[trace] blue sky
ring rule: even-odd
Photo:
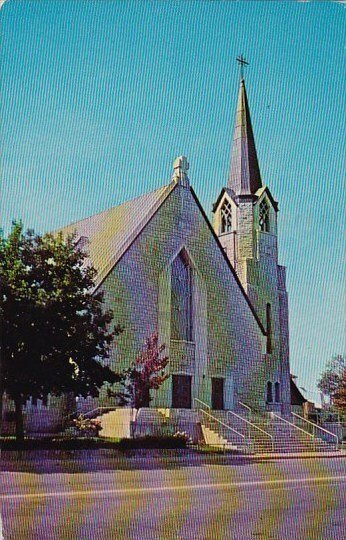
[[[345,352],[345,244],[343,235],[345,222],[345,4],[330,2],[298,2],[106,1],[50,0],[30,1],[8,0],[2,8],[2,173],[1,223],[7,231],[13,218],[21,218],[26,226],[44,232],[92,214],[156,188],[169,181],[174,157],[187,154],[190,164],[190,179],[208,215],[219,191],[226,182],[239,78],[235,58],[242,52],[251,63],[245,75],[262,177],[279,203],[279,242],[281,263],[288,266],[292,372],[299,376],[299,385],[316,392],[315,381],[331,354]],[[307,393],[309,399],[318,399],[317,393]]]

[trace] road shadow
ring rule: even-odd
[[[252,458],[237,454],[206,453],[188,450],[180,451],[154,450],[133,450],[122,453],[117,450],[97,450],[58,451],[5,451],[1,452],[0,467],[0,472],[22,472],[38,474],[53,474],[62,473],[75,474],[104,471],[127,470],[170,470],[193,467],[198,467],[211,465],[226,466],[241,466],[255,463]]]

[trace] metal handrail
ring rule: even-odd
[[[80,416],[84,418],[86,418],[93,413],[98,412],[102,415],[102,411],[111,412],[116,410],[120,407],[111,406],[107,407],[108,406],[100,406],[85,412],[76,411],[65,417],[65,422],[66,422],[75,415]],[[134,407],[129,407],[130,410],[131,408],[131,417],[130,424],[131,426],[131,421],[135,426],[137,423],[137,417],[139,409],[135,409]],[[127,421],[126,423],[122,423],[127,426]],[[65,423],[65,427],[67,425],[69,425]]]
[[[102,412],[104,410],[110,412],[115,410],[120,407],[111,406],[107,407],[108,406],[101,407],[103,406],[100,406],[93,409],[83,412],[79,411],[75,411],[71,413],[65,417],[65,421],[75,416],[78,417],[78,416],[82,416],[85,418],[89,417],[87,416],[98,411]]]
[[[273,412],[271,412],[272,416],[279,419],[279,420],[284,422],[292,426],[296,429],[302,432],[310,437],[315,438],[312,434],[300,428],[295,424],[285,419],[278,415]]]
[[[217,418],[210,414],[206,411],[202,409],[200,409],[201,412],[214,420],[220,424],[224,426],[232,431],[244,439],[246,438],[245,436],[229,426]]]
[[[249,416],[250,420],[252,419],[253,415],[253,410],[250,408],[251,407],[241,401],[238,401],[239,405],[240,405],[249,411]]]
[[[297,414],[293,412],[292,411],[292,415],[300,419],[313,426],[313,430],[318,429],[326,433],[336,439],[336,444],[338,444],[338,440],[339,440],[337,435],[314,423]],[[313,435],[316,436],[316,434]]]
[[[268,437],[271,439],[271,443],[272,449],[274,449],[274,445],[273,436],[262,429],[255,424],[247,420],[236,413],[230,410],[228,410],[227,413],[227,415],[231,414],[242,420],[242,421],[251,426],[257,430],[263,433]],[[248,436],[249,438],[251,437],[249,436]]]
[[[250,413],[252,413],[252,409],[247,405],[244,403],[240,401],[238,401],[239,404],[250,411]]]
[[[197,398],[194,398],[194,401],[199,403],[206,407],[209,410],[211,410],[211,407],[209,405]]]
[[[109,411],[109,412],[116,409],[116,407],[101,407],[101,406],[85,412],[83,413],[79,413],[81,414],[85,417],[87,417],[87,415],[91,415],[91,414],[99,411],[101,414],[103,410]]]
[[[243,402],[242,401],[238,401],[238,404],[242,406],[247,409],[250,413],[250,418],[254,416],[256,416],[256,414],[262,418],[265,418],[266,416],[266,411],[252,408]]]

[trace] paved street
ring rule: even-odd
[[[256,462],[219,456],[213,457],[190,456],[188,463],[180,458],[127,459],[115,460],[107,457],[91,458],[89,453],[88,461],[66,459],[60,460],[44,459],[24,462],[2,461],[0,505],[5,540],[50,539],[181,539],[214,540],[219,538],[244,540],[251,539],[345,539],[346,481],[345,458],[296,459]]]

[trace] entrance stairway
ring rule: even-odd
[[[241,414],[230,411],[199,410],[201,424],[216,433],[231,445],[239,450],[257,454],[278,453],[282,454],[289,453],[322,452],[335,452],[337,444],[330,433],[328,438],[328,432],[310,433],[307,428],[296,425],[293,415],[288,419],[270,413],[252,414],[250,419],[249,414]],[[323,440],[324,434],[328,440]]]
[[[335,452],[337,448],[337,436],[293,413],[287,418],[273,413],[259,412],[252,411],[248,406],[240,411],[213,410],[207,405],[196,398],[195,409],[168,409],[142,408],[138,410],[127,408],[110,408],[100,407],[84,414],[85,418],[96,418],[100,420],[102,427],[99,436],[105,438],[120,438],[173,435],[178,432],[185,432],[194,444],[204,444],[210,447],[236,451],[241,453],[262,454],[275,454],[317,452]]]

